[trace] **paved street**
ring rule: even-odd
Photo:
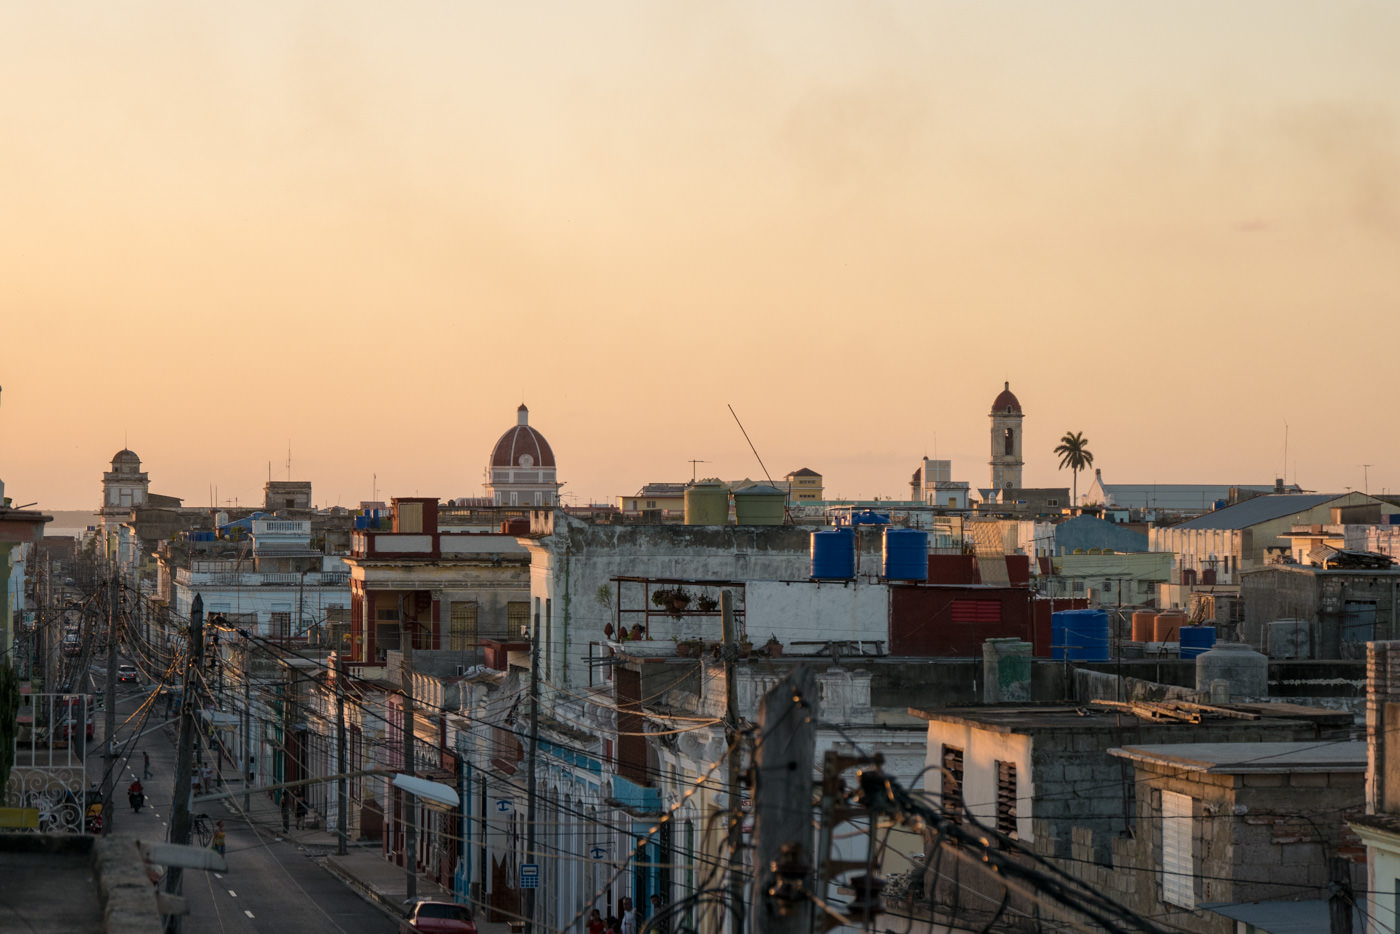
[[[398,929],[395,921],[326,870],[314,857],[325,853],[277,834],[267,827],[241,818],[235,813],[243,800],[240,794],[230,808],[220,801],[197,806],[212,821],[223,818],[227,835],[228,873],[184,872],[184,892],[191,908],[182,928],[186,934],[229,934],[282,931],[332,931],[347,934],[390,934]],[[176,754],[173,728],[149,731],[127,750],[129,758],[119,763],[115,784],[115,829],[118,836],[155,841],[165,839],[171,812]],[[126,788],[142,771],[142,751],[151,755],[151,777],[144,781],[148,803],[137,815],[127,805]],[[150,686],[118,685],[116,716],[119,724],[139,706]],[[97,720],[98,739],[89,746],[88,774],[92,781],[100,781],[103,768],[102,711]],[[118,727],[117,740],[124,747],[136,719],[128,727]],[[156,721],[164,706],[158,706],[147,725]],[[241,791],[241,783],[228,786]]]

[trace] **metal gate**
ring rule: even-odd
[[[16,732],[14,764],[5,792],[5,802],[37,816],[37,830],[50,833],[84,833],[87,808],[100,799],[100,790],[88,788],[86,771],[88,743],[93,739],[94,704],[90,696],[83,694],[33,694],[22,696]]]

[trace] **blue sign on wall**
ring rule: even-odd
[[[520,866],[520,888],[525,889],[530,889],[539,888],[540,884],[539,869],[538,864],[525,863]]]

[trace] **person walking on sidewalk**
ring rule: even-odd
[[[143,779],[150,780],[150,759],[148,751],[143,751]]]
[[[212,847],[218,854],[222,856],[226,855],[226,834],[224,828],[223,820],[217,820],[215,823],[215,828],[212,839]]]
[[[297,830],[304,829],[305,822],[308,812],[307,804],[301,796],[296,796],[295,803],[295,822]]]

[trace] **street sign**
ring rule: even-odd
[[[496,799],[495,805],[495,809],[498,814],[509,814],[513,812],[513,799],[505,798]]]
[[[520,866],[520,887],[523,889],[530,889],[539,888],[540,884],[539,869],[538,864],[533,864],[527,863]]]

